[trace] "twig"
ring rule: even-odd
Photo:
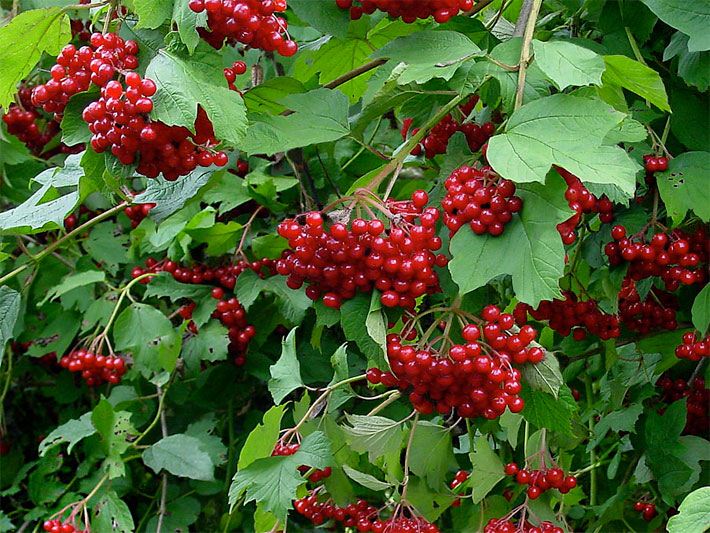
[[[526,25],[531,13],[532,8],[534,0],[524,0],[512,35],[514,37],[522,37],[524,34]]]
[[[357,77],[386,63],[387,59],[381,58],[367,63],[348,72],[331,81],[323,86],[324,88],[331,89],[335,88]]]
[[[469,11],[465,13],[467,16],[472,17],[479,13],[480,12],[490,4],[494,1],[492,0],[483,0],[481,1],[476,3],[474,7]]]
[[[372,416],[382,411],[388,406],[396,401],[401,397],[401,393],[396,389],[393,394],[390,395],[387,399],[377,406],[370,411],[366,416]]]
[[[403,479],[403,488],[400,501],[406,504],[406,500],[409,477],[409,467],[412,444],[418,423],[419,417],[419,413],[417,412],[413,421],[405,453],[404,466],[403,470],[404,474]]]
[[[167,495],[168,481],[167,474],[165,471],[162,475],[161,495],[158,513],[158,519],[156,529],[156,533],[161,533],[163,525],[164,519],[167,513]],[[165,410],[160,410],[160,421],[162,437],[164,438],[168,437],[168,431],[165,413]],[[161,387],[157,386],[157,393],[160,398],[162,392]]]
[[[523,105],[523,99],[526,80],[527,68],[532,58],[530,51],[531,43],[534,33],[537,18],[542,4],[542,0],[532,0],[532,6],[527,18],[522,17],[524,14],[521,10],[521,16],[518,21],[519,25],[522,20],[526,20],[519,65],[518,80],[514,109],[517,110]]]

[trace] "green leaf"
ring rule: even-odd
[[[39,443],[39,455],[44,456],[49,450],[66,442],[68,443],[67,453],[71,454],[72,449],[80,441],[96,433],[96,429],[92,423],[92,413],[84,413],[79,419],[70,420],[56,428],[46,437]]]
[[[373,293],[373,297],[360,293],[354,298],[347,301],[341,306],[341,322],[343,330],[347,339],[354,341],[371,362],[380,368],[386,368],[386,362],[384,358],[384,350],[382,345],[381,328],[383,319],[378,297],[376,303],[374,296],[378,293]],[[375,339],[369,334],[370,329],[379,338]],[[361,318],[365,316],[365,321]]]
[[[61,122],[62,142],[69,146],[72,146],[83,143],[88,143],[92,135],[86,122],[82,117],[82,113],[89,103],[96,101],[98,98],[98,92],[82,92],[71,97],[64,111]]]
[[[83,243],[83,247],[96,262],[100,264],[110,272],[116,274],[120,265],[128,262],[127,251],[128,235],[124,234],[119,225],[112,222],[107,222],[96,225],[92,230],[88,237]]]
[[[255,237],[251,242],[251,249],[256,258],[279,259],[283,251],[288,248],[288,241],[282,237],[276,234],[272,234]]]
[[[18,292],[5,285],[0,287],[0,367],[2,366],[6,343],[13,337],[13,331],[18,318],[21,304],[21,297]]]
[[[214,465],[208,453],[202,449],[202,442],[195,437],[182,434],[167,436],[146,449],[142,456],[144,463],[156,473],[164,469],[175,476],[207,481],[214,479]]]
[[[269,155],[300,147],[337,140],[349,133],[348,114],[348,98],[340,91],[321,88],[302,94],[295,94],[285,97],[282,103],[294,112],[287,116],[254,115],[246,137],[240,147],[244,151],[249,154],[261,153]]]
[[[662,79],[656,71],[641,63],[625,56],[618,55],[604,56],[606,69],[602,78],[605,83],[618,86],[628,90],[648,100],[662,110],[670,111],[667,94]]]
[[[260,113],[276,115],[286,111],[286,107],[281,103],[284,98],[289,95],[299,93],[305,93],[306,89],[302,82],[290,77],[284,76],[266,80],[261,84],[248,90],[244,95],[244,100],[249,113]]]
[[[707,333],[710,322],[710,285],[706,284],[699,294],[696,297],[693,303],[692,310],[691,309],[693,324],[699,332],[703,335]]]
[[[606,135],[625,118],[602,101],[558,94],[528,103],[513,113],[508,122],[505,134],[497,135],[490,139],[487,156],[493,168],[504,177],[516,182],[545,182],[545,177],[553,164],[563,167],[584,182],[614,184],[630,198],[635,191],[636,173],[641,167],[629,157],[624,150],[616,146],[606,146],[602,144]],[[584,144],[578,141],[584,137]]]
[[[678,70],[678,75],[689,85],[697,87],[699,91],[704,92],[710,87],[710,52],[690,52],[688,48],[688,36],[680,32],[676,32],[672,37],[662,56],[664,61],[670,61],[674,56],[678,58],[677,66]]]
[[[572,436],[572,418],[577,409],[576,404],[569,391],[566,387],[560,389],[559,398],[543,392],[529,389],[524,387],[520,395],[526,401],[522,414],[526,420],[540,429],[545,428],[563,435]]]
[[[467,482],[468,486],[472,488],[472,497],[473,503],[479,503],[487,496],[497,483],[505,477],[503,464],[499,458],[490,447],[487,437],[483,436],[478,436],[474,442],[474,450],[469,455],[472,465],[472,470],[474,474]]]
[[[684,533],[694,531],[700,532],[707,531],[710,527],[710,487],[701,487],[688,495],[680,505],[678,509],[679,513],[668,520],[667,528],[668,533]]]
[[[204,285],[196,285],[178,282],[174,278],[170,273],[162,272],[151,278],[145,293],[145,298],[156,297],[168,297],[172,302],[176,302],[181,299],[186,298],[194,300],[199,300],[207,297],[211,291],[211,287]]]
[[[534,364],[525,364],[522,369],[522,374],[526,381],[533,389],[545,392],[552,395],[557,398],[560,388],[564,384],[564,380],[560,368],[559,362],[552,352],[545,351],[545,357],[540,363]]]
[[[197,13],[190,9],[189,3],[178,1],[174,3],[172,16],[175,23],[176,23],[181,41],[185,44],[191,54],[194,52],[201,40],[197,28],[207,26],[207,12]]]
[[[12,18],[9,23],[4,26],[0,27],[0,63],[2,67],[0,71],[0,106],[6,109],[13,100],[18,85],[32,70],[45,52],[50,55],[56,56],[64,45],[68,43],[71,38],[71,30],[68,16],[58,7],[25,11]]]
[[[270,457],[280,433],[280,427],[286,406],[284,405],[272,406],[264,415],[262,423],[256,426],[247,437],[245,443],[240,452],[238,463],[238,470],[242,470],[258,459]]]
[[[154,29],[158,28],[167,20],[171,17],[173,9],[173,0],[133,0],[133,7],[136,14],[139,18],[136,28],[143,28]]]
[[[200,189],[216,174],[213,169],[197,167],[197,169],[175,181],[167,181],[161,176],[155,179],[149,180],[146,190],[134,198],[134,202],[139,204],[156,203],[150,213],[150,217],[157,222],[161,222],[184,206],[187,201],[198,196]]]
[[[346,37],[350,20],[347,11],[339,8],[335,3],[327,2],[321,3],[316,8],[311,0],[290,0],[288,4],[289,8],[295,13],[297,17],[323,33],[332,35],[336,37]]]
[[[415,474],[426,481],[429,487],[436,490],[443,486],[449,469],[456,464],[453,452],[451,433],[448,428],[426,421],[419,421],[416,426],[410,450],[410,469]]]
[[[246,493],[245,502],[254,501],[263,505],[263,509],[271,512],[283,521],[292,505],[292,500],[296,498],[298,488],[306,482],[301,476],[297,470],[299,466],[304,465],[321,469],[331,465],[333,459],[329,441],[324,433],[317,431],[308,435],[303,439],[297,452],[289,456],[277,456],[260,458],[251,463],[245,468],[238,470],[229,489],[229,504],[233,508],[242,495]]]
[[[590,50],[567,41],[552,41],[544,42],[533,39],[533,45],[535,61],[543,72],[553,81],[560,91],[570,86],[601,85],[603,73],[605,69],[604,59]]]
[[[410,65],[419,65],[424,64],[433,65],[457,62],[481,53],[480,48],[462,33],[451,31],[422,31],[413,34],[397,38],[387,44],[372,55],[373,58],[385,58]]]
[[[227,359],[229,339],[227,328],[218,322],[213,321],[200,328],[197,335],[190,336],[185,340],[183,350],[183,357],[188,364],[193,368],[199,368],[201,361],[208,361],[213,362]]]
[[[269,390],[276,404],[281,403],[284,398],[293,391],[303,386],[300,370],[300,366],[297,355],[296,342],[296,334],[297,328],[293,328],[282,342],[282,348],[281,355],[278,361],[270,367],[270,372],[271,378],[268,383]]]
[[[254,271],[247,270],[238,276],[235,292],[236,297],[248,311],[260,294],[264,292],[272,294],[276,297],[276,302],[284,318],[292,324],[297,325],[303,320],[306,310],[311,307],[312,302],[305,294],[305,290],[293,290],[287,286],[285,277],[277,276],[261,279]]]
[[[66,293],[77,288],[94,284],[105,281],[106,277],[106,272],[97,270],[88,270],[90,271],[80,272],[73,274],[67,275],[60,283],[53,287],[46,293],[45,298],[37,305],[42,306],[48,301],[53,300]]]
[[[705,2],[686,2],[682,0],[641,0],[649,8],[665,23],[681,31],[689,36],[688,48],[692,52],[710,50],[710,35],[707,30],[710,25],[710,6]]]
[[[237,92],[228,89],[218,57],[207,53],[196,55],[189,59],[179,57],[163,49],[148,65],[145,76],[155,81],[158,88],[156,93],[153,97],[154,107],[151,117],[170,125],[183,126],[194,132],[198,103],[204,110],[212,123],[216,138],[232,147],[239,146],[246,132],[246,115],[244,102]]]
[[[175,364],[181,348],[181,338],[174,329],[169,319],[155,308],[144,304],[134,303],[123,311],[116,320],[113,331],[116,350],[129,350],[133,352],[135,363],[139,369],[148,374],[162,370],[171,371],[175,368]]]
[[[618,411],[615,411],[604,416],[596,425],[594,429],[594,437],[590,442],[586,449],[590,450],[599,445],[609,431],[613,431],[617,433],[621,431],[635,433],[635,426],[636,422],[643,411],[643,405],[639,403]]]
[[[549,300],[560,296],[558,281],[564,273],[564,247],[555,225],[571,217],[571,212],[563,196],[565,187],[560,178],[556,176],[547,186],[533,185],[518,188],[518,193],[525,204],[519,216],[515,216],[501,236],[478,236],[467,227],[463,227],[452,239],[450,249],[453,257],[449,264],[452,277],[463,293],[467,293],[486,284],[492,279],[502,274],[512,274],[514,292],[518,299],[535,307],[543,300]]]
[[[345,414],[350,426],[342,426],[347,442],[353,450],[359,453],[367,452],[371,461],[401,448],[403,436],[402,424],[385,417],[377,416],[367,416],[352,414]]]
[[[371,490],[378,491],[382,491],[392,487],[392,483],[383,482],[371,475],[359,471],[352,468],[345,463],[342,468],[346,475],[355,482]]]
[[[710,152],[685,152],[669,160],[669,170],[655,174],[657,181],[659,192],[669,214],[676,225],[681,223],[690,209],[705,222],[710,221],[710,193],[707,183],[707,178],[710,172]]]
[[[349,371],[347,351],[347,343],[344,343],[334,352],[330,359],[330,363],[334,370],[334,374],[329,386],[333,385],[348,378],[349,376]],[[333,390],[328,399],[328,411],[331,412],[336,409],[349,399],[354,396],[354,393],[349,385],[343,385]]]
[[[113,490],[104,494],[93,507],[94,516],[92,520],[92,527],[99,533],[107,532],[114,533],[130,533],[135,531],[135,525],[128,505],[122,500],[118,496]]]

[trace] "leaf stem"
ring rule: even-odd
[[[405,452],[404,467],[404,474],[402,483],[403,485],[403,489],[401,494],[400,503],[406,503],[406,499],[409,480],[409,467],[412,444],[418,423],[420,414],[417,412],[413,421],[408,440]]]
[[[164,402],[165,398],[170,382],[169,381],[164,390],[160,387],[157,388],[158,394],[158,406],[156,415],[149,425],[138,437],[132,444],[132,448],[137,448],[138,445],[156,425],[160,422],[164,406]]]
[[[4,285],[10,280],[24,271],[32,264],[37,264],[64,244],[64,243],[82,233],[100,222],[109,218],[123,210],[129,205],[129,202],[122,202],[116,206],[98,215],[92,219],[79,226],[56,241],[48,245],[33,257],[32,261],[24,264],[0,278],[0,285]]]
[[[370,411],[366,416],[372,416],[382,411],[388,406],[396,401],[401,397],[401,393],[397,390],[396,390],[391,393],[388,398]]]
[[[533,36],[538,15],[542,4],[542,0],[533,0],[530,12],[527,18],[521,51],[518,74],[518,82],[516,92],[514,110],[519,109],[523,104],[523,99],[526,80],[527,70],[532,58],[530,50]]]
[[[594,426],[594,422],[592,414],[593,397],[593,391],[592,384],[590,379],[585,379],[585,390],[587,402],[587,408],[589,409],[588,428],[590,435],[592,434]],[[590,506],[595,506],[597,498],[597,471],[595,467],[590,473]],[[593,447],[590,451],[590,461],[591,465],[595,465],[597,461],[596,451]]]

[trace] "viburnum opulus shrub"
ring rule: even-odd
[[[652,0],[580,2],[429,0],[123,0],[1,2],[0,22],[0,531],[128,533],[133,531],[418,533],[660,531],[699,533],[710,528],[709,372],[710,139],[707,127],[708,12],[703,3]]]

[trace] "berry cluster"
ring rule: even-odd
[[[43,530],[48,533],[85,533],[84,530],[79,530],[73,525],[68,523],[64,523],[58,519],[53,520],[48,520],[43,523]]]
[[[494,518],[489,520],[484,529],[484,533],[564,533],[563,529],[548,521],[541,521],[539,525],[535,526],[526,520],[517,524],[508,518],[502,518],[498,519]]]
[[[127,207],[124,211],[125,215],[130,219],[132,228],[136,228],[140,223],[143,220],[148,217],[149,213],[156,205],[155,203],[148,203],[144,204],[135,204]]]
[[[298,49],[298,45],[289,38],[287,31],[287,20],[274,14],[286,11],[287,7],[287,0],[190,0],[188,4],[191,10],[197,13],[207,11],[207,19],[208,29],[198,28],[201,37],[213,47],[219,49],[226,43],[232,45],[239,43],[269,52],[275,51],[284,56],[289,57],[294,55]]]
[[[577,486],[577,480],[575,476],[569,475],[566,476],[563,470],[557,467],[532,470],[525,468],[521,468],[515,463],[510,463],[505,466],[504,471],[506,475],[515,476],[515,481],[521,485],[528,485],[526,492],[528,498],[535,500],[546,491],[552,489],[556,489],[563,494],[565,494]]]
[[[710,430],[710,389],[706,388],[704,379],[700,378],[694,378],[690,384],[685,380],[680,378],[674,380],[670,376],[664,375],[658,381],[656,385],[662,389],[662,397],[663,401],[669,404],[679,400],[683,398],[687,398],[686,408],[687,412],[686,417],[686,425],[684,429],[685,434],[699,435],[705,437]]]
[[[480,126],[474,122],[464,122],[479,100],[478,96],[474,95],[464,104],[458,107],[464,119],[460,121],[448,114],[436,125],[432,128],[422,142],[413,149],[411,153],[416,156],[424,154],[426,158],[432,158],[437,155],[445,153],[450,139],[456,132],[460,131],[465,135],[469,147],[473,153],[481,149],[495,132],[495,125],[491,122],[487,122]],[[419,128],[412,129],[413,119],[408,118],[403,121],[401,132],[402,137],[405,141],[411,132],[413,136],[418,132]]]
[[[528,318],[528,313],[537,321],[548,321],[549,327],[565,337],[572,334],[575,340],[582,341],[588,333],[597,336],[603,340],[620,337],[620,321],[616,315],[607,314],[600,310],[595,300],[579,301],[574,293],[567,291],[563,291],[564,299],[556,299],[548,301],[541,301],[536,310],[529,305],[521,302],[516,307],[513,313],[519,326],[526,323]]]
[[[652,174],[656,172],[660,172],[664,171],[668,169],[668,158],[661,156],[655,156],[651,154],[643,155],[644,166],[647,173]]]
[[[565,195],[569,207],[576,212],[571,218],[557,225],[557,228],[562,238],[563,243],[567,245],[572,244],[576,239],[576,228],[580,222],[584,214],[598,213],[601,222],[608,223],[613,220],[613,203],[605,196],[598,198],[593,195],[576,176],[561,168],[556,168],[557,172],[562,176],[568,186]]]
[[[455,475],[452,481],[448,486],[453,490],[454,490],[467,480],[470,476],[470,473],[464,470],[459,470]],[[461,499],[459,498],[452,503],[452,507],[459,507],[461,504]]]
[[[440,533],[438,528],[421,517],[413,515],[409,517],[401,516],[394,516],[383,520],[378,513],[378,509],[363,500],[359,500],[342,508],[331,501],[319,502],[317,494],[313,493],[308,496],[295,500],[294,505],[296,512],[303,516],[315,525],[320,525],[328,521],[342,524],[343,527],[352,528],[359,532],[386,533],[403,533],[407,532],[426,533]]]
[[[35,106],[40,106],[59,120],[70,97],[77,93],[86,91],[92,82],[102,88],[113,79],[117,71],[136,69],[138,65],[138,44],[134,41],[126,41],[116,34],[109,33],[105,34],[95,33],[90,36],[90,46],[83,46],[78,49],[72,44],[66,45],[57,58],[56,63],[50,70],[51,79],[44,84],[33,88],[32,101]]]
[[[631,331],[646,334],[652,331],[662,329],[673,330],[677,328],[676,310],[679,306],[677,298],[672,293],[653,288],[642,302],[634,281],[625,278],[619,296],[619,316],[625,327]]]
[[[463,344],[452,344],[444,353],[435,348],[424,339],[415,344],[406,344],[405,340],[414,340],[411,335],[388,334],[387,339],[387,355],[391,371],[383,372],[373,367],[367,371],[368,381],[406,390],[410,389],[409,398],[414,408],[422,414],[429,414],[435,411],[441,414],[449,414],[453,408],[460,417],[471,418],[481,416],[491,420],[501,416],[507,407],[512,412],[520,412],[525,404],[519,394],[521,390],[521,372],[511,364],[538,363],[544,359],[545,353],[539,346],[530,346],[538,333],[532,326],[524,325],[517,334],[509,331],[515,326],[513,315],[501,313],[497,307],[490,305],[483,310],[482,316],[484,323],[480,326],[471,323],[462,328]]]
[[[706,335],[702,340],[699,340],[697,334],[693,332],[688,332],[683,335],[682,344],[676,347],[675,354],[678,358],[691,360],[692,361],[699,361],[705,357],[710,357],[710,336]]]
[[[285,444],[287,443],[278,442],[275,446],[271,456],[289,456],[295,454],[299,449],[301,445],[297,443]],[[323,469],[316,469],[308,478],[309,482],[316,483],[331,476],[332,472],[332,467],[327,467]],[[298,466],[299,473],[303,474],[307,473],[310,469],[307,465]]]
[[[655,504],[642,501],[636,501],[633,506],[634,511],[640,513],[643,519],[648,522],[657,516],[657,512]]]
[[[72,352],[62,357],[59,362],[61,367],[67,369],[71,372],[80,372],[82,377],[88,386],[96,386],[107,382],[114,385],[120,383],[122,377],[125,373],[127,369],[124,359],[118,356],[105,356],[100,354],[96,354],[88,350],[80,349]]]
[[[433,253],[441,248],[442,242],[436,234],[436,224],[439,218],[439,210],[425,207],[429,196],[423,191],[414,191],[411,201],[389,202],[382,207],[387,214],[389,227],[373,216],[371,220],[356,218],[348,225],[338,222],[325,227],[325,216],[318,212],[310,212],[298,218],[285,220],[278,226],[278,234],[288,240],[290,248],[277,263],[277,273],[288,276],[287,285],[296,290],[307,282],[306,294],[314,301],[322,297],[325,305],[338,309],[344,301],[355,296],[356,291],[369,292],[376,288],[382,292],[381,303],[388,307],[398,306],[411,309],[415,306],[415,299],[425,294],[440,291],[438,276],[434,270],[434,266],[444,266],[448,263],[445,255]]]
[[[625,226],[617,225],[612,228],[613,241],[605,245],[605,252],[612,266],[618,265],[624,262],[629,262],[628,277],[635,281],[654,276],[660,276],[669,291],[675,291],[681,285],[691,285],[697,283],[704,283],[707,279],[706,267],[709,243],[705,230],[701,227],[692,234],[688,234],[680,230],[675,230],[669,234],[663,232],[655,233],[647,243],[643,237],[628,237]]]
[[[335,0],[338,7],[349,10],[351,20],[360,19],[363,14],[372,14],[376,9],[385,12],[392,18],[400,18],[406,23],[412,23],[419,19],[425,19],[433,15],[435,21],[439,23],[445,23],[460,12],[469,11],[474,5],[474,0]]]
[[[242,260],[230,265],[212,268],[206,265],[198,264],[191,267],[180,265],[172,261],[158,262],[150,258],[146,263],[146,269],[138,267],[133,269],[132,276],[136,278],[146,273],[157,273],[163,271],[170,273],[176,281],[189,284],[206,284],[214,286],[211,293],[212,297],[219,300],[211,318],[217,318],[228,330],[229,341],[228,352],[236,365],[241,366],[246,362],[246,354],[249,343],[256,333],[256,328],[248,323],[245,310],[238,300],[225,294],[225,290],[233,291],[237,278],[243,271],[249,269],[263,277],[274,274],[274,261],[266,259],[249,262]],[[190,320],[195,306],[194,302],[182,307],[180,315],[186,320]],[[196,326],[191,322],[191,331],[196,334]],[[150,282],[148,277],[145,282]]]
[[[242,159],[238,159],[236,165],[236,169],[230,169],[229,172],[243,178],[249,173],[249,165],[248,161]]]
[[[235,85],[236,77],[245,73],[247,69],[247,64],[243,61],[235,61],[232,66],[224,69],[224,76],[228,83],[229,89],[238,92],[242,93]]]
[[[43,151],[45,147],[56,135],[60,129],[60,123],[55,119],[43,121],[38,109],[32,102],[31,94],[33,89],[23,85],[18,92],[18,104],[11,104],[8,108],[7,113],[3,114],[2,119],[7,127],[8,133],[17,137],[34,155],[39,156]]]
[[[463,225],[468,224],[473,232],[479,235],[487,233],[493,236],[497,236],[503,233],[506,224],[512,220],[513,214],[519,212],[522,207],[522,199],[514,195],[516,188],[513,182],[499,177],[489,166],[481,169],[464,166],[454,170],[445,182],[446,194],[442,201],[442,207],[444,211],[444,224],[450,229],[450,235],[455,234]]]

